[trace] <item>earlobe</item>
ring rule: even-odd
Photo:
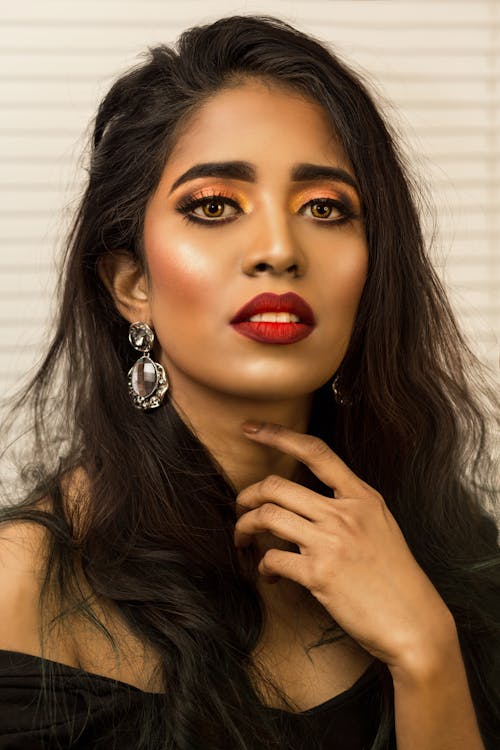
[[[131,323],[138,321],[148,322],[150,318],[148,288],[145,273],[135,258],[128,251],[113,251],[105,254],[99,259],[97,269],[100,278],[110,294],[116,307],[122,316]]]

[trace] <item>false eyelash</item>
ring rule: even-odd
[[[231,196],[221,193],[211,193],[203,194],[194,199],[189,196],[180,200],[175,209],[184,215],[184,220],[195,223],[208,225],[209,224],[215,224],[226,223],[231,217],[224,219],[211,220],[189,215],[189,212],[211,200],[219,200],[241,210],[236,198],[236,196]]]
[[[322,223],[328,226],[339,226],[355,219],[359,218],[359,213],[358,215],[349,201],[344,202],[330,198],[317,198],[309,201],[301,207],[299,213],[302,214],[307,207],[313,205],[318,205],[331,206],[342,212],[342,218],[332,220],[326,219],[312,219],[319,223]]]
[[[176,210],[183,214],[185,220],[194,223],[202,224],[206,226],[210,224],[224,224],[233,219],[234,215],[225,219],[219,219],[211,220],[189,215],[189,212],[211,200],[219,200],[228,204],[236,208],[241,210],[236,198],[220,193],[208,193],[193,199],[189,196],[181,200],[177,205]],[[327,206],[332,206],[341,211],[343,215],[341,218],[333,220],[325,219],[312,219],[317,223],[329,226],[338,226],[360,217],[353,208],[349,201],[344,202],[329,198],[318,198],[312,199],[302,206],[299,213],[303,213],[308,206],[321,204]]]

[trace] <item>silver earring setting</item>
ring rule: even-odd
[[[129,342],[135,349],[143,354],[134,364],[128,373],[128,390],[135,406],[143,410],[148,410],[159,407],[164,396],[170,386],[164,369],[161,364],[154,361],[149,355],[154,343],[154,334],[152,330],[146,323],[137,322],[130,325],[129,332]]]

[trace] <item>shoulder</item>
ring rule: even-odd
[[[56,593],[52,581],[57,579],[57,569],[54,575],[48,576],[48,562],[51,545],[51,531],[38,521],[19,519],[0,522],[0,589],[1,593],[0,618],[0,649],[44,657],[71,666],[79,666],[82,636],[85,631],[79,617],[72,615],[60,616],[67,609]],[[45,498],[35,503],[34,509],[50,513],[54,511],[52,500]],[[86,599],[93,600],[92,593],[85,581],[79,577],[78,588]],[[65,483],[61,482],[61,489],[71,486],[71,478],[66,477]],[[64,511],[68,509],[64,497]],[[98,639],[94,638],[88,638],[91,643]]]
[[[21,585],[32,590],[39,590],[44,578],[51,536],[50,530],[41,522],[21,517],[33,511],[45,513],[54,516],[62,514],[66,519],[83,518],[85,514],[84,499],[88,497],[89,480],[84,468],[77,467],[59,477],[62,505],[58,512],[53,497],[45,496],[26,507],[18,506],[19,518],[3,520],[0,516],[0,575],[2,579],[2,593],[14,587]]]
[[[50,550],[50,531],[39,522],[21,519],[0,522],[0,580],[1,602],[0,633],[0,649],[15,651],[36,655],[41,655],[40,636],[42,623],[41,616],[41,596],[44,592],[48,558]],[[52,504],[48,498],[44,498],[36,504],[36,509],[49,512]],[[50,621],[50,595],[45,600],[43,613]],[[68,660],[68,647],[58,644],[58,654]]]
[[[45,631],[43,656],[57,662],[80,668],[91,673],[120,680],[147,691],[161,691],[163,683],[158,669],[160,660],[158,652],[143,638],[136,634],[124,620],[116,603],[96,595],[76,560],[74,572],[78,579],[75,588],[92,611],[94,617],[106,628],[114,643],[74,605],[74,601],[63,603],[52,595],[50,580],[45,588],[47,596],[43,601],[43,612],[39,604],[45,581],[52,532],[37,522],[17,520],[0,523],[0,590],[2,594],[0,608],[0,649],[41,656],[40,630],[42,623],[49,624],[52,618],[57,618],[56,626]],[[62,509],[71,519],[76,538],[85,525],[89,484],[88,475],[82,470],[76,470],[62,477],[60,482]],[[44,499],[37,504],[37,509],[53,512],[52,500]]]
[[[0,523],[0,589],[2,593],[2,616],[0,620],[0,645],[2,649],[27,651],[36,654],[38,638],[38,602],[42,589],[45,571],[48,546],[48,531],[37,522],[17,520]]]

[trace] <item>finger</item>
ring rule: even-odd
[[[246,426],[260,424],[247,421],[243,427],[246,436],[254,440],[274,447],[294,457],[303,463],[325,484],[333,489],[336,497],[341,497],[366,494],[366,485],[340,458],[324,441],[315,436],[296,432],[282,425],[271,423],[264,423],[254,431],[251,427],[247,430]]]
[[[286,578],[294,581],[307,588],[310,586],[310,577],[307,557],[298,553],[280,550],[275,548],[270,548],[263,556],[258,565],[258,570],[261,575],[269,578],[269,582],[275,582],[281,578]]]
[[[269,475],[264,479],[251,485],[244,489],[237,495],[236,504],[245,509],[255,508],[270,501],[311,521],[318,520],[324,515],[325,503],[331,503],[331,498],[319,494],[292,481],[277,475]]]
[[[247,546],[251,543],[253,535],[264,532],[270,532],[282,539],[296,544],[300,547],[310,544],[313,530],[312,524],[300,516],[272,503],[267,503],[258,508],[244,514],[236,521],[234,532],[234,540],[237,547]]]

